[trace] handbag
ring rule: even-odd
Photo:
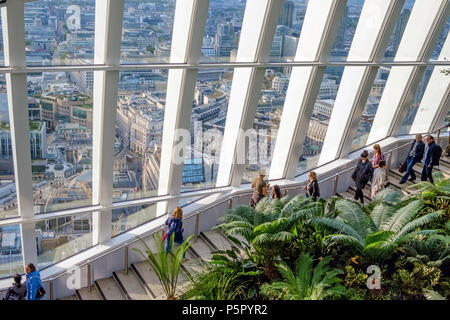
[[[399,166],[398,171],[401,173],[405,172],[407,168],[407,166],[406,161],[404,162]]]
[[[165,241],[168,235],[168,232],[165,232],[162,238],[163,241]]]
[[[46,292],[42,286],[37,290],[36,295],[36,299],[38,299],[42,297]]]

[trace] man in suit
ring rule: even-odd
[[[405,184],[408,179],[409,175],[410,177],[409,181],[414,182],[416,178],[416,176],[415,172],[413,168],[416,163],[420,162],[423,158],[425,147],[425,145],[422,140],[422,136],[421,134],[417,134],[415,139],[412,144],[407,157],[406,161],[407,169],[405,174],[402,178],[400,182],[400,184]]]
[[[372,179],[373,173],[373,168],[371,163],[368,159],[368,151],[364,150],[361,155],[357,165],[352,175],[352,178],[355,182],[356,190],[354,198],[356,200],[360,200],[361,203],[364,204],[364,199],[363,190],[368,182]]]
[[[427,181],[428,178],[432,183],[434,183],[433,177],[432,176],[432,172],[433,166],[438,166],[439,164],[440,152],[440,148],[435,142],[433,137],[428,135],[427,140],[427,146],[425,150],[424,159],[422,160],[423,166],[422,174],[421,179],[423,181]]]

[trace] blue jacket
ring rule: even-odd
[[[38,289],[42,287],[42,285],[39,271],[36,270],[26,275],[27,298],[27,300],[41,300],[43,296],[37,299],[36,298],[36,296]]]
[[[177,218],[169,217],[166,221],[165,225],[169,226],[169,229],[167,235],[167,237],[170,241],[170,238],[175,231],[174,242],[182,242],[183,240],[183,224],[182,220]]]
[[[415,146],[415,157],[414,155],[415,162],[420,162],[423,158],[425,148],[425,144],[421,141],[417,142],[415,139],[408,153],[409,156],[409,154],[413,149]]]

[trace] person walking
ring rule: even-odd
[[[373,148],[374,149],[374,153],[372,159],[371,158],[371,162],[373,169],[375,169],[379,167],[379,165],[380,161],[384,161],[385,159],[385,157],[381,150],[381,148],[379,144],[375,144]]]
[[[439,161],[442,154],[442,148],[434,142],[434,137],[430,135],[427,138],[427,145],[425,151],[424,157],[422,161],[423,165],[423,168],[421,176],[421,181],[427,181],[428,178],[432,184],[434,182],[432,175],[432,170],[434,166],[439,166]]]
[[[25,284],[22,284],[22,276],[19,274],[15,274],[13,280],[14,278],[14,281],[11,287],[9,287],[6,293],[4,300],[25,300],[27,292],[27,288]]]
[[[166,253],[169,253],[171,249],[171,238],[174,233],[174,243],[176,243],[180,245],[184,242],[183,233],[184,230],[183,225],[182,219],[183,213],[182,209],[180,207],[176,207],[173,212],[171,216],[167,219],[165,223],[168,227],[167,236]]]
[[[250,200],[250,207],[251,205],[254,209],[255,208],[259,201],[266,195],[269,184],[266,183],[264,179],[265,175],[266,175],[265,170],[260,170],[258,176],[253,179],[251,186],[254,190],[254,191]]]
[[[368,181],[372,179],[373,172],[373,168],[371,163],[368,159],[368,153],[365,149],[361,154],[360,159],[352,175],[352,178],[355,182],[356,190],[354,200],[360,200],[364,205],[364,199],[363,190],[368,182]]]
[[[409,177],[410,177],[409,181],[414,182],[416,178],[415,172],[413,168],[416,163],[420,162],[423,158],[425,148],[425,144],[423,143],[421,134],[417,134],[416,137],[411,146],[407,157],[405,161],[406,163],[406,171],[399,184],[405,184]]]
[[[386,161],[382,159],[379,163],[379,166],[375,169],[374,170],[372,182],[371,187],[371,197],[372,201],[375,198],[378,191],[384,188],[386,181]]]
[[[306,191],[306,197],[311,198],[312,198],[313,201],[316,201],[319,196],[320,198],[320,191],[319,186],[317,180],[317,176],[315,172],[314,171],[310,171],[308,176],[309,180],[307,186],[303,187]]]
[[[36,270],[36,268],[33,263],[30,263],[26,265],[26,284],[27,296],[27,300],[40,300],[44,297],[45,293],[45,290],[43,289],[40,274],[38,270]]]

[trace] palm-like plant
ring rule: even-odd
[[[283,281],[275,281],[270,284],[266,283],[261,286],[261,294],[267,297],[273,297],[286,300],[322,300],[329,297],[343,295],[345,292],[344,286],[340,285],[341,279],[337,276],[343,273],[338,269],[333,269],[329,267],[330,257],[324,257],[313,270],[313,258],[307,254],[302,253],[296,262],[296,268],[295,273],[291,270],[287,264],[283,262],[277,265],[279,271],[283,278]]]
[[[263,266],[266,276],[270,279],[275,279],[278,275],[275,263],[283,248],[283,244],[296,237],[293,231],[296,221],[301,218],[306,216],[309,211],[304,211],[313,200],[305,198],[303,195],[299,195],[288,201],[284,200],[275,201],[275,206],[270,206],[274,211],[265,210],[262,212],[247,206],[240,206],[229,211],[222,219],[225,223],[221,224],[217,228],[223,231],[229,236],[241,236],[246,240],[249,247],[252,246],[255,250],[255,258],[259,264]],[[285,203],[282,209],[280,204]],[[259,208],[263,208],[262,204]]]
[[[407,261],[413,263],[418,262],[433,267],[441,267],[446,265],[450,263],[450,236],[440,235],[435,234],[423,239],[414,239],[403,246],[402,251],[408,255]]]
[[[437,211],[415,218],[424,205],[424,201],[420,200],[406,201],[406,206],[402,203],[395,205],[383,202],[378,203],[372,210],[369,215],[366,215],[363,208],[356,202],[346,199],[341,199],[336,201],[336,209],[339,213],[338,217],[334,219],[323,217],[313,218],[312,222],[338,231],[338,234],[331,235],[327,237],[327,241],[332,244],[341,243],[351,247],[368,260],[372,262],[380,262],[388,258],[403,241],[418,233],[427,234],[437,232],[434,230],[429,230],[415,231],[415,230],[428,224],[443,215],[443,211]]]
[[[149,265],[151,270],[155,273],[159,280],[166,295],[168,300],[175,300],[176,289],[182,261],[185,253],[190,246],[189,242],[192,236],[188,237],[182,244],[178,246],[176,250],[174,248],[174,233],[170,239],[171,243],[171,251],[167,254],[164,247],[164,242],[160,234],[154,234],[152,235],[156,249],[156,253],[153,253],[146,243],[146,242],[140,239],[145,247],[145,253],[140,250],[141,249],[134,248],[134,250],[140,253],[146,260]]]

